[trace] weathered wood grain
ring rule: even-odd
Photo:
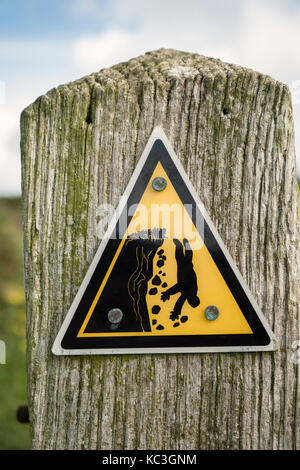
[[[27,308],[28,374],[28,389],[33,449],[299,449],[299,364],[292,362],[293,342],[299,339],[299,230],[297,226],[297,204],[293,121],[290,92],[286,86],[269,77],[244,68],[201,56],[170,50],[159,50],[52,90],[23,111],[21,119],[21,133],[24,251]],[[51,346],[97,248],[97,206],[103,203],[117,204],[126,186],[152,130],[157,124],[163,127],[206,208],[277,337],[279,348],[275,353],[242,353],[92,357],[54,357],[51,352]]]

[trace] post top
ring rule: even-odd
[[[125,90],[129,88],[140,88],[141,84],[154,82],[167,83],[174,81],[181,81],[201,79],[214,80],[219,78],[243,76],[256,80],[262,79],[272,85],[283,87],[288,91],[288,87],[269,76],[252,70],[248,68],[224,62],[217,58],[207,57],[199,54],[161,48],[153,51],[147,52],[143,55],[98,71],[74,81],[64,84],[52,89],[45,95],[37,100],[44,98],[53,98],[58,90],[59,93],[75,91],[83,91],[94,86],[98,88],[121,88]]]

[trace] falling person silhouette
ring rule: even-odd
[[[177,239],[172,239],[176,247],[175,252],[175,256],[177,264],[177,283],[165,291],[161,295],[161,300],[164,301],[169,300],[171,296],[180,292],[181,294],[175,303],[174,310],[171,312],[170,319],[174,321],[178,319],[181,314],[182,308],[186,300],[187,300],[190,306],[194,308],[198,306],[201,303],[197,294],[198,289],[197,284],[197,277],[193,268],[192,258],[193,252],[187,239],[183,239],[183,244]]]

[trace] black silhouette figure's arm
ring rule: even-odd
[[[165,303],[166,300],[169,300],[170,296],[175,294],[181,291],[180,286],[180,285],[177,283],[165,291],[161,293],[161,301],[162,299]]]
[[[183,294],[181,294],[181,295],[177,300],[175,304],[174,309],[171,313],[170,318],[173,321],[177,320],[181,314],[181,311],[184,304],[186,300],[186,296]]]

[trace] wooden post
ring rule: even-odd
[[[299,340],[299,231],[297,227],[297,199],[293,123],[291,97],[287,87],[271,78],[248,69],[198,55],[169,50],[158,50],[52,90],[22,112],[21,131],[24,250],[27,306],[28,376],[28,393],[33,449],[299,449],[299,362],[295,349]],[[97,236],[97,207],[104,203],[117,205],[153,128],[158,125],[164,129],[206,208],[277,337],[279,348],[277,352],[247,353],[56,357],[50,352],[53,342],[99,244]]]

